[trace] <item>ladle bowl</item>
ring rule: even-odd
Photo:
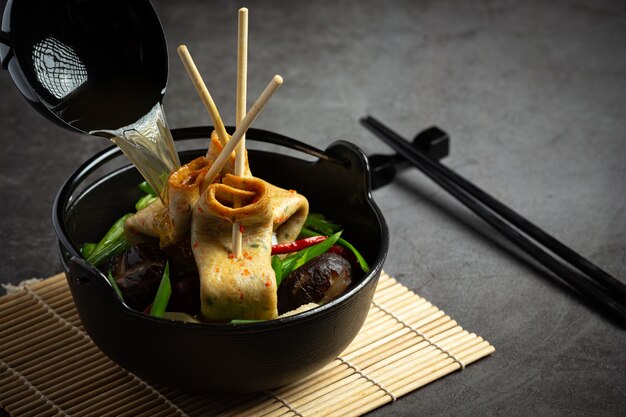
[[[137,122],[161,102],[167,85],[168,61],[165,37],[156,13],[148,0],[9,0],[3,13],[0,53],[3,68],[8,70],[21,93],[40,113],[58,125],[83,133],[119,129]]]
[[[165,37],[156,13],[148,0],[10,0],[3,15],[0,54],[3,68],[8,69],[15,83],[23,95],[39,112],[58,125],[78,132],[110,138],[119,146],[164,200],[164,182],[167,174],[180,166],[161,104],[166,89],[168,72],[168,59]]]

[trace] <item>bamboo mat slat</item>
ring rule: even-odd
[[[162,416],[310,416],[360,416],[493,353],[494,347],[478,335],[468,332],[442,311],[383,272],[365,324],[353,342],[338,358],[316,373],[287,386],[258,394],[238,394],[190,395],[164,386],[150,385],[111,362],[93,343],[83,329],[63,273],[26,287],[18,293],[0,298],[0,406],[15,416],[54,416],[67,415],[130,416],[139,415]]]

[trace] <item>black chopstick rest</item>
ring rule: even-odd
[[[388,184],[394,180],[398,172],[410,166],[409,162],[401,155],[397,153],[393,154],[376,154],[368,157],[370,167],[371,179],[371,188],[374,190],[382,187]],[[418,133],[414,138],[411,145],[431,159],[438,161],[448,156],[450,147],[450,138],[448,134],[436,126],[432,126]]]

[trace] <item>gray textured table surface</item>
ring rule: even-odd
[[[408,137],[429,125],[438,125],[452,136],[452,154],[444,162],[623,281],[626,271],[626,47],[626,7],[623,2],[561,1],[555,2],[365,1],[270,1],[250,3],[249,97],[255,97],[274,73],[283,74],[286,83],[254,126],[296,137],[322,148],[337,139],[349,139],[370,154],[389,150],[359,125],[358,119],[370,113]],[[373,412],[372,416],[411,415],[577,415],[620,416],[626,413],[626,333],[586,306],[546,272],[504,244],[494,232],[416,170],[410,170],[374,195],[389,223],[392,244],[385,270],[496,346],[496,354]],[[32,277],[45,277],[60,271],[49,213],[55,192],[67,176],[90,155],[109,144],[106,140],[79,136],[50,125],[22,99],[7,73],[0,75],[0,184],[1,282],[15,282]],[[242,2],[164,1],[154,1],[169,41],[170,75],[165,107],[171,128],[208,123],[205,113],[176,55],[175,46],[185,42],[191,50],[227,123],[234,122],[236,11]]]

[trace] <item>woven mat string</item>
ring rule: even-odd
[[[355,373],[367,380],[380,389],[385,392],[385,394],[389,396],[391,400],[395,402],[397,398],[394,394],[390,391],[382,384],[367,375],[350,362],[342,357],[337,357],[337,359],[355,371]]]
[[[36,387],[32,385],[28,379],[23,376],[20,372],[14,369],[7,364],[0,358],[0,366],[7,369],[7,371],[15,377],[24,384],[24,385],[41,399],[56,412],[61,415],[65,415],[64,414],[63,410]]]
[[[279,395],[271,391],[265,391],[266,394],[275,400],[279,402],[295,415],[299,417],[304,417],[304,415],[302,414],[296,409],[287,401]]]
[[[440,346],[435,342],[434,342],[426,335],[413,326],[407,323],[400,318],[395,314],[389,310],[373,301],[372,300],[372,305],[384,312],[386,314],[390,316],[399,323],[408,329],[422,338],[428,343],[445,354],[460,365],[460,369],[464,369],[466,367],[465,363],[448,350]]]

